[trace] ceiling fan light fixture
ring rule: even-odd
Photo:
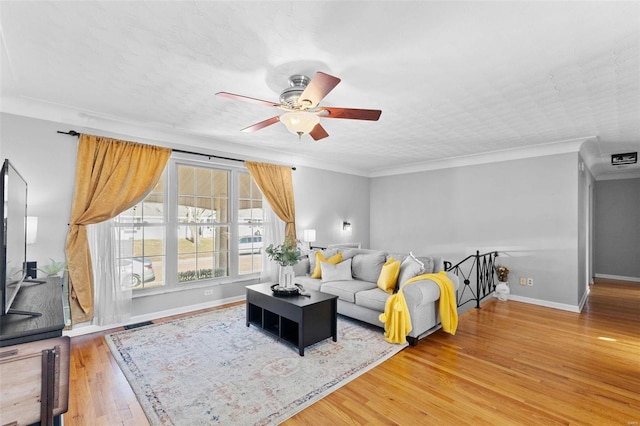
[[[310,133],[320,120],[316,114],[303,111],[296,111],[283,114],[280,116],[280,120],[287,128],[290,132],[299,136]]]
[[[254,132],[281,121],[291,133],[301,136],[307,133],[315,142],[330,136],[320,123],[320,118],[329,118],[378,121],[381,110],[348,108],[320,107],[320,103],[336,86],[342,80],[318,70],[312,79],[300,74],[290,76],[289,81],[290,86],[281,92],[279,103],[272,102],[226,92],[218,92],[217,95],[230,99],[271,107],[275,107],[288,112],[281,115],[272,117],[240,130],[244,132]]]

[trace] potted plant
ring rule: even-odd
[[[505,266],[496,265],[495,268],[499,283],[495,288],[495,291],[497,295],[499,300],[503,301],[507,300],[509,295],[510,291],[508,284],[508,279],[509,269]]]
[[[58,262],[50,258],[51,262],[50,264],[45,266],[42,268],[38,268],[38,270],[44,273],[48,276],[58,276],[62,272],[66,270],[66,262],[64,261]]]
[[[291,241],[291,239],[286,239],[284,243],[276,246],[270,244],[265,250],[270,260],[274,261],[279,264],[279,283],[280,287],[293,287],[293,282],[295,275],[293,270],[293,266],[298,263],[301,254],[295,241]]]

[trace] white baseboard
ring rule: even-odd
[[[601,278],[617,280],[625,281],[636,282],[640,283],[640,277],[631,277],[614,275],[606,274],[600,274],[596,273],[595,276],[597,278]]]
[[[543,300],[530,298],[511,294],[508,296],[508,300],[511,300],[540,306],[563,310],[577,313],[581,312],[582,305],[586,300],[586,294],[580,306],[565,304]]]
[[[589,295],[590,291],[590,287],[588,285],[587,288],[578,306],[579,310],[579,312],[581,312],[585,305]]]
[[[186,306],[132,317],[129,321],[123,323],[106,325],[102,326],[90,324],[80,326],[72,329],[63,331],[63,335],[72,337],[99,332],[142,322],[149,321],[170,316],[177,315],[220,306],[227,304],[245,300],[247,296],[243,295],[234,297],[216,300],[211,301],[199,304]]]

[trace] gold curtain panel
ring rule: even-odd
[[[91,320],[93,316],[93,286],[91,257],[87,238],[86,225],[98,223],[111,219],[141,201],[155,186],[162,173],[171,154],[171,149],[90,135],[82,134],[79,139],[74,193],[66,251],[70,281],[70,301],[72,312],[72,320],[74,324]]]
[[[295,244],[296,238],[295,215],[295,206],[294,193],[292,179],[292,172],[290,167],[276,165],[272,164],[246,161],[245,164],[251,175],[277,216],[286,223],[285,234],[285,239]]]

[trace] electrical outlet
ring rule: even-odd
[[[519,283],[521,286],[525,286],[527,283],[527,279],[524,277],[520,277],[520,279]]]
[[[533,278],[527,278],[527,284],[528,286],[532,286],[534,285],[534,281]]]
[[[208,289],[204,291],[204,294],[205,296],[209,296],[213,295],[213,289]]]

